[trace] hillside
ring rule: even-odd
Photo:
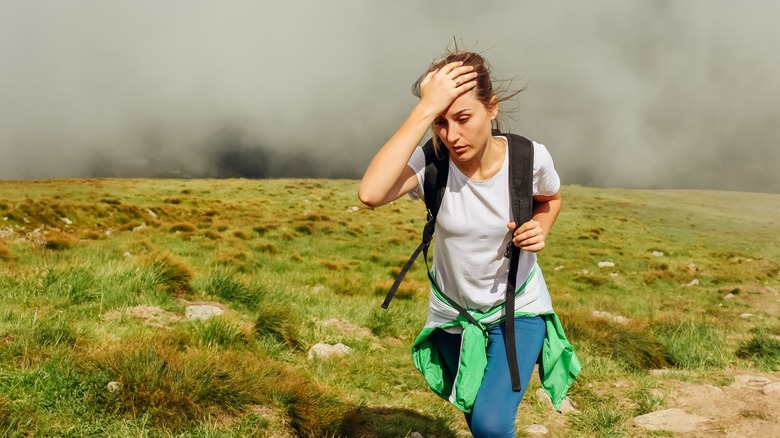
[[[425,318],[428,286],[422,260],[413,268],[388,311],[379,307],[388,286],[418,243],[424,219],[423,203],[403,199],[379,209],[363,208],[356,199],[357,181],[347,180],[0,180],[0,436],[194,436],[198,437],[359,436],[469,436],[460,412],[430,392],[410,361],[409,349]],[[770,436],[780,434],[780,395],[770,390],[780,379],[780,195],[706,191],[596,189],[568,185],[563,188],[564,208],[539,259],[557,310],[584,367],[569,395],[575,412],[556,414],[535,394],[540,385],[534,380],[521,407],[517,431],[522,436],[530,425],[544,425],[551,436],[660,436],[636,425],[633,417],[673,407],[706,418],[690,436]],[[317,343],[346,344],[352,351],[342,357],[309,360],[309,350]],[[197,310],[217,315],[200,320]]]

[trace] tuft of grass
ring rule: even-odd
[[[227,347],[245,345],[247,340],[241,331],[234,325],[220,317],[215,317],[204,321],[197,320],[192,322],[190,326],[190,330],[201,346],[210,347]]]
[[[753,336],[747,341],[741,344],[736,352],[737,357],[744,359],[753,359],[758,367],[765,370],[773,371],[780,366],[780,339],[768,333],[766,329],[761,328],[754,330]]]
[[[69,347],[75,345],[77,336],[67,323],[60,317],[48,318],[42,319],[36,322],[32,330],[32,337],[35,343],[40,346],[57,346],[61,345]]]
[[[148,270],[148,274],[152,276],[154,285],[169,293],[180,294],[192,292],[190,281],[194,278],[193,270],[182,261],[167,253],[159,253],[154,255],[148,256],[142,259],[141,264]]]
[[[644,330],[640,327],[629,324],[620,324],[597,318],[581,313],[571,313],[561,317],[569,338],[573,342],[586,344],[603,354],[626,365],[631,370],[643,370],[670,367],[669,355],[665,347],[653,335],[649,330]]]
[[[170,232],[175,232],[190,233],[195,231],[196,227],[192,224],[188,222],[178,222],[180,223],[173,224],[169,229]]]
[[[210,295],[218,297],[229,302],[240,304],[250,309],[255,309],[262,298],[262,291],[255,288],[251,288],[246,285],[238,278],[236,274],[224,269],[218,269],[211,272],[207,278],[203,286],[203,291]]]
[[[714,324],[709,322],[699,322],[690,319],[681,321],[663,321],[652,324],[650,329],[666,348],[671,363],[678,367],[688,369],[702,369],[721,368],[727,364],[726,349],[723,339],[726,337],[716,329]]]
[[[634,412],[635,416],[643,415],[649,413],[654,412],[662,408],[665,402],[665,397],[653,391],[648,380],[643,378],[630,394],[631,400],[636,404],[636,408]]]
[[[9,261],[13,260],[13,255],[10,250],[8,246],[4,240],[0,240],[0,261]]]
[[[257,335],[270,338],[291,348],[298,348],[301,346],[300,337],[300,322],[291,309],[285,305],[264,301],[257,306],[257,317],[254,324],[254,331]]]
[[[573,431],[572,436],[618,437],[622,437],[627,435],[623,428],[623,424],[630,419],[630,415],[618,401],[614,399],[608,399],[585,404],[580,413],[568,417],[567,422]]]
[[[77,240],[72,236],[68,234],[56,231],[54,231],[46,234],[44,238],[44,242],[43,244],[44,248],[57,251],[60,250],[65,250],[70,248],[77,243]]]

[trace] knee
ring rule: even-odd
[[[493,417],[488,419],[484,417],[480,418],[476,416],[472,418],[471,427],[471,432],[474,438],[501,438],[514,437],[514,421],[508,421],[505,419]]]

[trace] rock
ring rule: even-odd
[[[127,252],[126,252],[122,255],[125,257],[132,257],[131,253]]]
[[[762,393],[766,395],[780,395],[780,382],[775,382],[769,384],[762,389]]]
[[[617,277],[618,275],[618,273],[616,272],[612,272],[608,275],[610,275],[610,277]]]
[[[186,307],[186,319],[189,320],[206,320],[215,316],[221,315],[225,312],[219,307],[211,305],[192,305]]]
[[[729,300],[734,298],[735,297],[734,294],[730,293],[726,295],[722,298],[725,300]]]
[[[324,292],[327,288],[325,286],[321,285],[317,285],[313,287],[312,286],[311,292],[316,294]]]
[[[121,386],[120,382],[116,381],[111,381],[107,384],[106,388],[108,392],[114,392],[118,391],[121,387]]]
[[[653,369],[648,372],[650,376],[654,377],[658,377],[665,376],[670,373],[670,369]]]
[[[743,313],[739,315],[741,316],[739,317],[744,318],[749,318],[754,316],[754,314],[748,313]]]
[[[698,431],[703,424],[710,422],[708,418],[695,415],[690,415],[678,408],[673,408],[654,412],[636,417],[632,420],[634,424],[641,428],[652,431],[669,431],[679,433],[684,433]]]
[[[689,287],[695,286],[699,284],[699,280],[697,279],[693,279],[693,280],[684,286]]]
[[[158,217],[155,213],[155,212],[150,209],[147,209],[147,214],[154,219],[157,219]]]
[[[613,267],[616,265],[612,262],[608,261],[600,261],[602,262],[598,262],[598,266],[601,267]]]
[[[564,269],[564,266],[562,265],[555,267],[554,270],[557,271]]]
[[[64,222],[67,225],[71,225],[74,223],[71,220],[66,217],[61,217],[60,220]]]
[[[349,347],[341,343],[333,345],[322,343],[317,343],[309,349],[308,356],[309,361],[316,359],[327,359],[333,357],[341,357],[350,354],[353,350]]]
[[[530,435],[535,435],[533,436],[542,435],[547,435],[549,432],[547,428],[545,426],[537,424],[533,424],[525,428],[525,432]]]
[[[355,206],[351,206],[346,210],[349,212],[354,212],[359,211],[359,207]]]
[[[599,311],[595,310],[592,312],[592,316],[597,318],[610,320],[610,321],[622,324],[626,323],[630,321],[628,318],[612,314],[604,311]]]
[[[536,394],[537,398],[548,406],[550,410],[555,410],[550,397],[543,389],[537,389]],[[566,397],[561,404],[560,411],[562,413],[579,412],[568,397]]]
[[[422,434],[418,432],[414,431],[416,432],[412,432],[409,436],[411,438],[424,438]]]
[[[768,378],[763,376],[743,375],[738,375],[734,377],[734,382],[728,388],[735,389],[739,389],[743,388],[747,386],[755,388],[760,388],[766,386],[772,382],[772,380]]]
[[[652,254],[655,257],[660,257],[664,256],[664,253],[660,251],[653,251]]]
[[[134,232],[140,231],[146,228],[146,224],[142,224],[142,225],[137,226],[132,229],[133,233]]]

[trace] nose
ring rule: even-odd
[[[457,127],[457,123],[449,123],[446,130],[446,140],[448,144],[454,145],[458,140],[460,135],[459,132],[459,128]]]

